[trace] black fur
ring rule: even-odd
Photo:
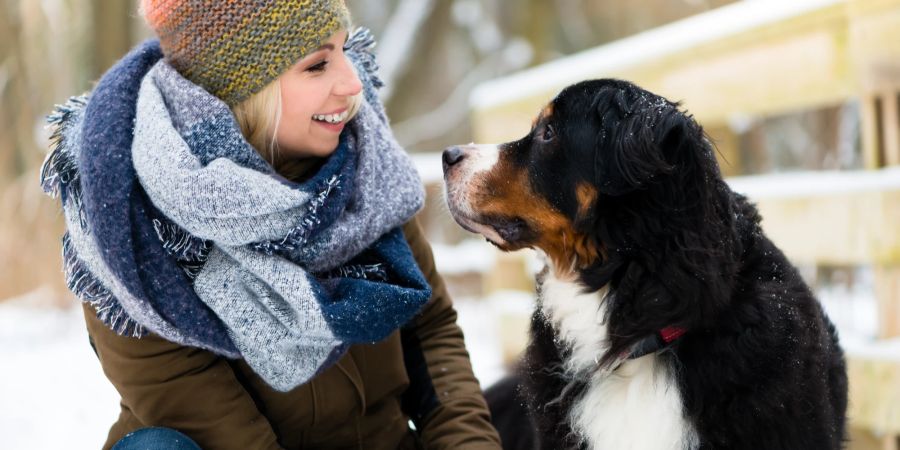
[[[504,450],[539,450],[536,428],[531,415],[528,410],[520,391],[521,379],[517,376],[509,376],[492,385],[484,394],[490,409],[493,424],[499,432],[502,444]]]
[[[702,450],[837,450],[844,446],[847,387],[845,364],[834,328],[794,267],[762,232],[758,212],[744,197],[731,191],[720,175],[713,148],[700,126],[675,104],[625,81],[607,80],[586,81],[566,88],[554,99],[550,113],[524,139],[500,146],[516,163],[525,167],[536,192],[574,221],[577,231],[588,235],[607,256],[579,272],[580,279],[589,291],[610,286],[607,305],[610,351],[597,357],[605,365],[640,340],[670,325],[689,330],[663,357],[677,375],[685,415],[699,433]],[[524,389],[545,449],[577,447],[563,418],[585,385],[562,389],[571,383],[558,368],[567,350],[558,347],[554,332],[537,313],[523,371]],[[588,211],[579,210],[575,187],[588,182],[600,192]]]

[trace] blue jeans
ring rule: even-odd
[[[173,429],[157,427],[143,428],[128,434],[116,443],[111,450],[202,450],[195,442],[185,435]]]

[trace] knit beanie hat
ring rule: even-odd
[[[350,28],[350,17],[343,0],[141,0],[141,9],[147,23],[158,35],[165,58],[181,75],[221,99],[230,106],[234,106],[265,87],[300,59],[316,50],[338,30]]]

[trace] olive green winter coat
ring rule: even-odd
[[[441,278],[435,270],[431,249],[415,219],[403,228],[417,262],[434,290],[429,302],[410,325],[375,344],[354,345],[342,359],[309,382],[285,393],[272,390],[242,360],[229,360],[203,350],[181,346],[152,335],[140,339],[118,336],[99,321],[90,306],[84,307],[88,331],[104,371],[121,396],[121,412],[116,423],[112,425],[104,449],[108,449],[126,434],[142,427],[161,426],[176,429],[190,436],[204,449],[383,449],[412,448],[441,449],[500,449],[478,382],[474,377],[452,304]],[[418,431],[409,431],[409,418],[418,424]]]

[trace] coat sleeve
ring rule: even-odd
[[[139,339],[117,335],[99,320],[90,306],[84,306],[88,331],[104,372],[121,396],[122,414],[111,430],[105,448],[109,448],[126,433],[140,427],[159,426],[179,430],[195,440],[202,448],[217,449],[280,449],[273,429],[239,381],[227,360],[209,352],[172,343],[152,334]]]
[[[456,323],[457,315],[442,279],[436,270],[431,249],[417,221],[413,220],[404,227],[404,233],[417,262],[432,288],[432,297],[415,320],[401,331],[404,350],[404,358],[411,383],[403,399],[404,410],[412,417],[426,449],[500,449],[500,439],[490,420],[490,415],[478,381],[474,376],[462,332]]]

